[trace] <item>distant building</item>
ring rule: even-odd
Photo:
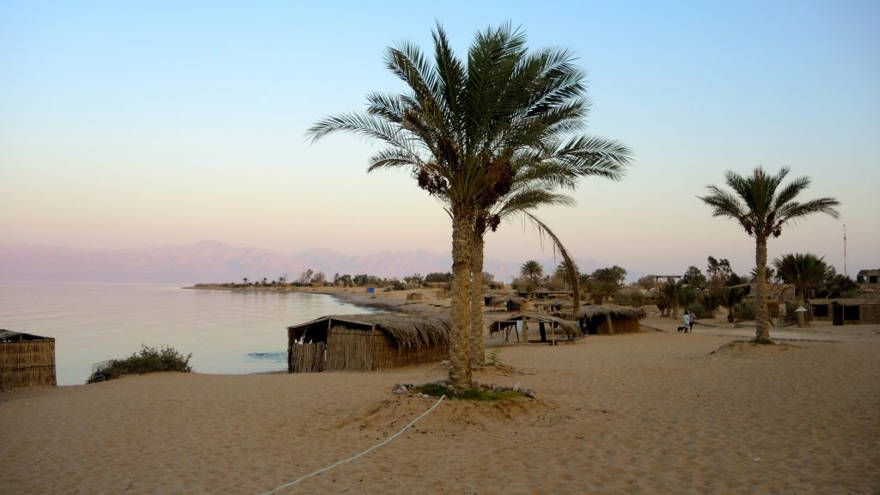
[[[809,301],[808,308],[813,320],[822,321],[832,321],[833,325],[856,324],[869,324],[880,323],[880,303],[874,300],[855,298],[814,298]]]
[[[856,281],[859,285],[875,288],[880,287],[880,269],[869,269],[865,270],[861,270],[858,272]]]

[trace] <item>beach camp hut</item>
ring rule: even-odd
[[[448,318],[440,316],[422,316],[402,314],[378,313],[354,315],[326,316],[311,321],[288,327],[288,373],[346,370],[355,371],[366,371],[387,369],[412,364],[437,361],[447,359],[450,327]]]
[[[549,313],[556,312],[560,311],[567,301],[559,298],[552,298],[554,299],[535,301],[533,303],[535,310]]]
[[[509,295],[491,297],[488,302],[488,305],[495,308],[503,306],[505,311],[511,312],[522,311],[525,307],[526,303],[526,299],[520,297]]]
[[[505,342],[509,341],[512,333],[519,343],[521,331],[527,336],[529,331],[537,330],[541,342],[547,342],[548,338],[553,339],[561,338],[572,339],[576,338],[580,333],[576,324],[553,316],[529,313],[520,313],[492,322],[489,327],[490,335],[501,332],[505,338]]]
[[[813,320],[830,322],[834,325],[880,323],[880,301],[860,298],[812,298],[808,304],[808,310]]]
[[[611,305],[600,305],[596,306],[584,306],[577,313],[579,327],[584,334],[608,334],[637,332],[641,331],[639,319],[646,317],[645,311],[639,308],[635,308]]]
[[[0,329],[0,390],[4,390],[19,387],[43,385],[56,386],[55,339]]]

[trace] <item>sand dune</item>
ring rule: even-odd
[[[729,349],[709,354],[732,340],[728,335],[653,333],[587,338],[569,346],[505,346],[499,358],[516,373],[488,370],[479,374],[479,381],[532,387],[539,399],[500,403],[468,403],[448,401],[395,441],[355,461],[311,479],[283,493],[677,493],[878,493],[880,484],[880,362],[880,328],[862,327],[844,334],[840,342],[797,342],[779,349]],[[155,374],[84,386],[21,390],[0,394],[0,491],[7,493],[260,493],[364,449],[393,433],[432,404],[432,400],[398,397],[390,393],[392,384],[441,378],[445,371],[437,364],[377,373],[282,374],[234,376]]]

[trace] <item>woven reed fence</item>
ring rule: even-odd
[[[0,342],[0,390],[4,390],[18,387],[37,386],[56,386],[55,345],[54,339],[46,339],[44,340],[16,341],[6,341]]]
[[[443,360],[448,357],[448,345],[444,343],[432,345],[423,345],[413,348],[402,347],[383,330],[364,330],[352,329],[341,326],[335,326],[328,330],[328,341],[315,343],[291,343],[289,347],[289,371],[294,373],[344,370],[353,371],[371,371],[387,369],[406,365]]]
[[[295,344],[292,359],[292,364],[294,372],[319,372],[325,370],[325,356],[326,344],[322,342],[315,343]]]

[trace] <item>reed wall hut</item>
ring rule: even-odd
[[[501,332],[505,338],[505,342],[509,341],[510,335],[513,334],[518,342],[520,342],[519,329],[524,329],[524,336],[536,330],[541,342],[548,342],[548,334],[552,338],[561,338],[574,339],[580,334],[577,325],[573,322],[542,314],[520,313],[492,322],[489,327],[490,335]]]
[[[527,301],[523,298],[515,296],[500,296],[498,297],[491,297],[488,301],[488,305],[495,308],[503,306],[505,311],[511,312],[522,311],[526,306]]]
[[[557,312],[561,310],[564,305],[569,304],[570,307],[570,302],[562,299],[556,298],[552,298],[554,299],[535,301],[532,303],[536,310],[549,313]]]
[[[353,371],[375,371],[413,364],[437,361],[447,359],[450,328],[448,317],[434,317],[399,314],[378,313],[356,315],[326,316],[288,328],[288,373],[295,373],[346,370]]]
[[[37,386],[56,386],[55,342],[54,338],[46,337],[0,329],[0,391],[18,387]]]
[[[830,299],[814,298],[809,301],[808,308],[812,320],[830,322],[834,325],[880,323],[880,301],[874,300],[854,298],[836,298]]]
[[[578,324],[583,334],[602,334],[631,333],[641,331],[640,320],[646,316],[645,311],[639,308],[635,308],[609,305],[583,306],[578,312]]]

